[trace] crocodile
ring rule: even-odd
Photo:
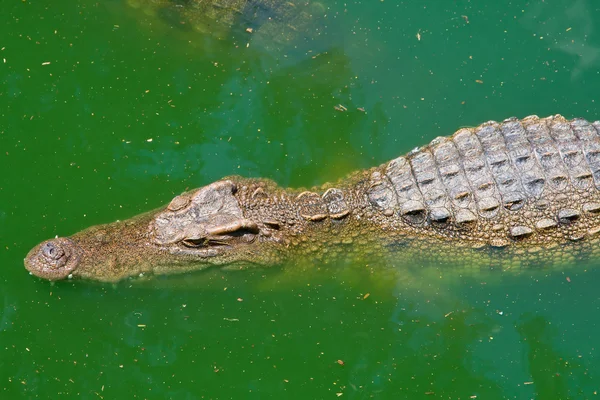
[[[499,122],[489,121],[476,127],[462,128],[449,137],[438,137],[430,143],[380,166],[355,172],[340,181],[307,190],[282,188],[269,179],[229,177],[174,197],[168,205],[127,220],[92,227],[68,237],[59,237],[43,242],[31,250],[25,259],[25,266],[32,275],[51,280],[78,278],[113,282],[132,276],[177,273],[217,266],[233,269],[289,263],[296,259],[327,264],[338,258],[357,257],[367,260],[390,254],[383,262],[423,263],[426,258],[440,264],[451,261],[481,267],[498,266],[502,268],[571,263],[599,255],[597,242],[600,230],[600,121],[591,123],[583,119],[568,120],[559,115],[543,118],[530,116],[523,119],[511,118]]]
[[[265,38],[269,38],[268,42],[285,44],[303,35],[311,36],[319,25],[314,23],[325,14],[325,6],[316,1],[260,0],[126,0],[127,4],[134,9],[138,9],[147,15],[155,16],[167,22],[176,27],[193,30],[220,39],[227,39],[233,32],[258,33]]]

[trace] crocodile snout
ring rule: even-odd
[[[71,240],[66,238],[55,238],[41,243],[32,249],[28,254],[24,261],[26,269],[32,274],[41,278],[52,280],[58,280],[68,278],[77,266],[82,253],[78,246]]]

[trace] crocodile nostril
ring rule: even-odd
[[[66,279],[76,269],[83,254],[82,250],[75,242],[68,238],[57,238],[43,242],[30,251],[24,261],[26,269],[32,274],[45,279],[53,280]]]
[[[48,242],[43,245],[42,249],[42,253],[44,257],[50,260],[57,260],[64,256],[64,250],[59,246],[51,242]]]

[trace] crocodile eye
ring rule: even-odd
[[[202,247],[206,245],[208,241],[206,238],[190,238],[182,240],[182,244],[186,247],[193,248],[197,248]]]
[[[43,245],[42,249],[42,253],[45,258],[49,260],[58,260],[64,256],[65,254],[64,250],[59,246],[55,244],[52,242],[48,242]]]

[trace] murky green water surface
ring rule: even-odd
[[[51,285],[27,275],[21,261],[31,247],[50,236],[71,234],[88,226],[123,219],[163,204],[185,189],[201,186],[230,174],[269,177],[286,186],[309,186],[338,178],[352,170],[377,165],[463,126],[514,116],[560,114],[599,119],[600,9],[593,1],[419,1],[323,2],[325,14],[312,31],[287,43],[271,42],[268,34],[236,30],[222,40],[199,32],[170,14],[132,7],[120,0],[4,1],[0,18],[0,346],[0,397],[9,399],[62,397],[164,399],[312,398],[453,399],[590,399],[600,391],[598,266],[572,266],[564,270],[458,274],[460,265],[423,269],[414,265],[393,275],[359,265],[345,270],[330,266],[294,272],[287,269],[236,272],[215,271],[136,284],[100,285],[72,281]]]

